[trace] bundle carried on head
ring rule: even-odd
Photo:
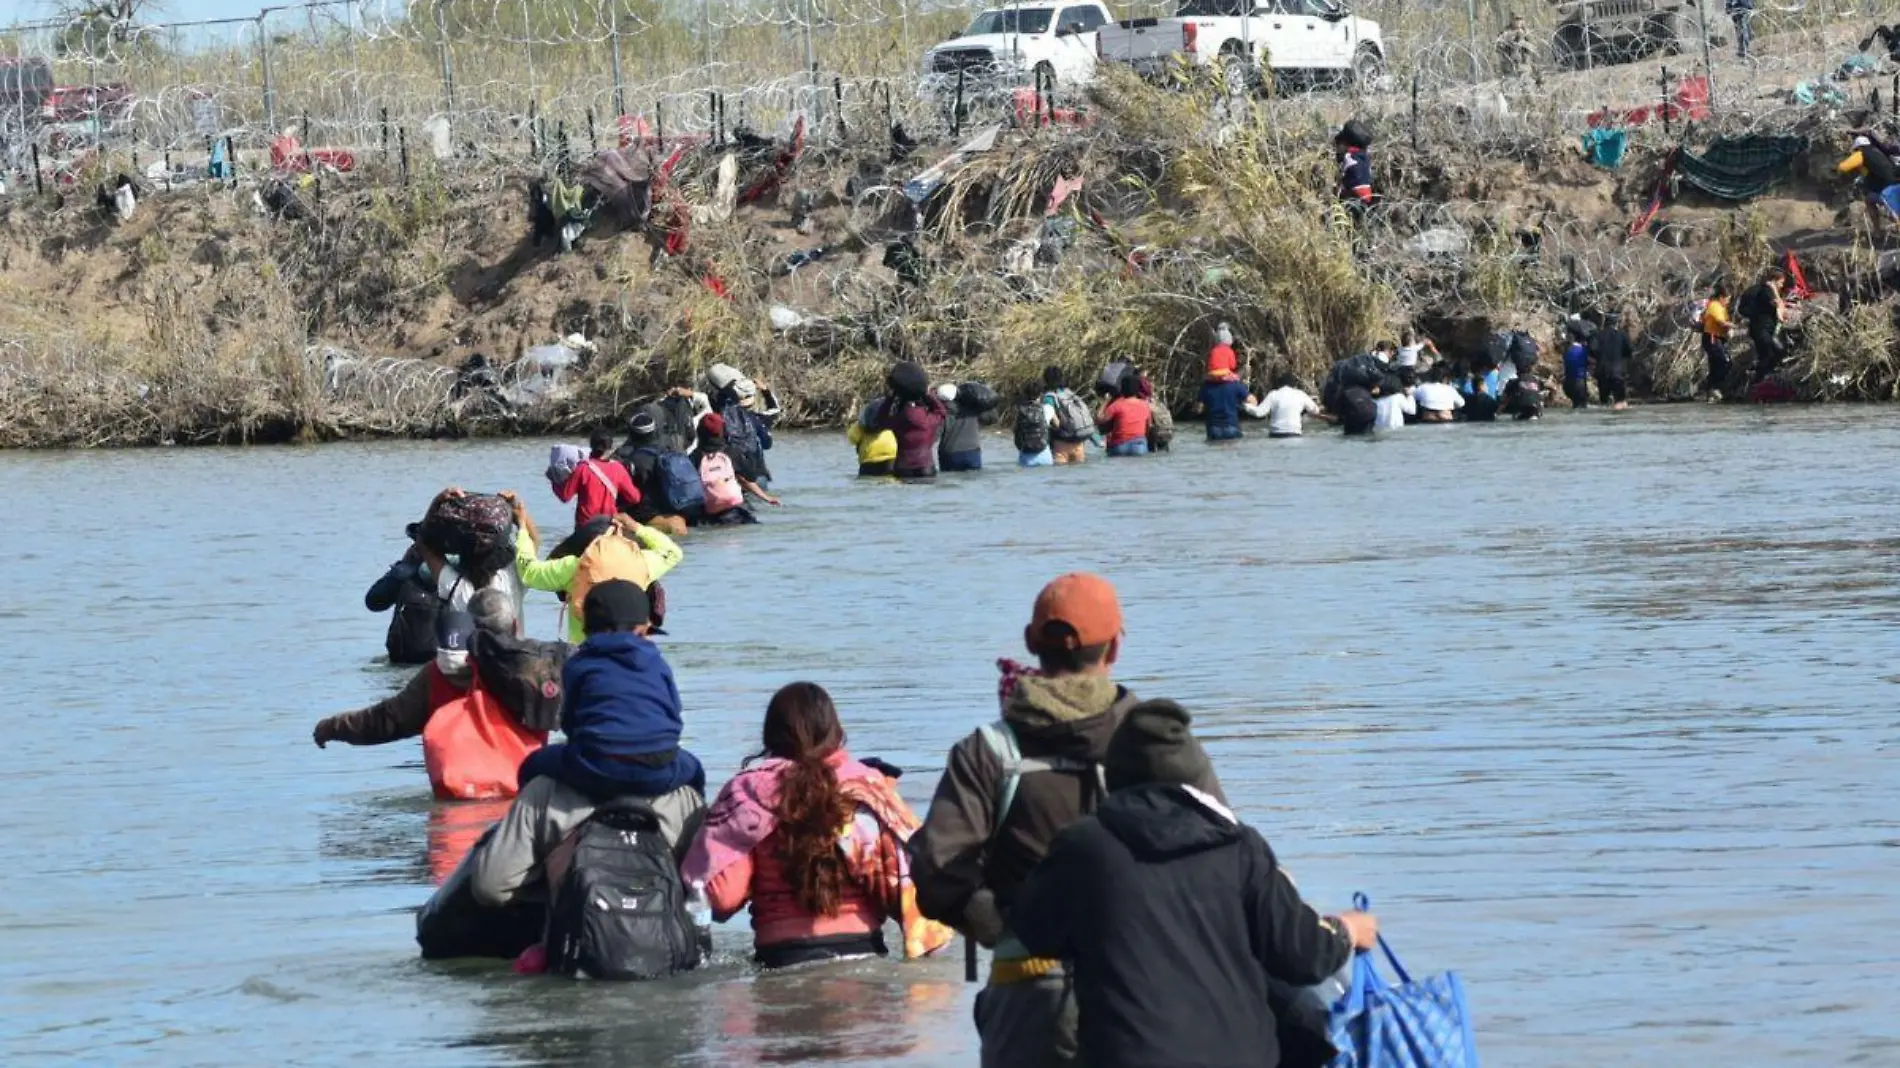
[[[514,550],[514,511],[508,501],[495,494],[464,494],[439,498],[414,534],[424,546],[441,555],[455,557],[463,573],[478,585],[512,561]]]
[[[930,388],[929,377],[921,366],[912,361],[902,361],[895,365],[887,375],[886,383],[892,394],[902,401],[914,402],[923,400]]]

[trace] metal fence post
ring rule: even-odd
[[[616,119],[626,114],[621,48],[620,17],[616,8],[610,32],[613,90]]]
[[[1716,83],[1711,54],[1709,31],[1707,23],[1707,0],[1697,5],[1697,10],[1704,66],[1704,76],[1706,83],[1711,118],[1716,112]]]
[[[1481,80],[1476,30],[1476,0],[1466,0],[1467,18],[1467,28],[1470,80],[1474,84]]]
[[[700,32],[702,48],[702,65],[709,68],[712,64],[710,6],[710,0],[701,0],[700,7]]]
[[[434,9],[434,16],[439,38],[438,46],[442,80],[445,94],[445,111],[452,125],[455,111],[454,86],[444,4],[438,0]]]
[[[807,69],[815,85],[818,67],[813,36],[814,10],[813,0],[805,0],[803,24],[804,48]]]
[[[275,94],[270,59],[269,40],[265,22],[268,13],[260,13],[257,19],[262,71],[262,90],[266,129],[269,137],[274,138],[278,131],[275,115]]]
[[[524,2],[522,9],[524,32],[523,45],[527,63],[530,95],[538,95],[538,86],[535,71],[533,45],[533,32],[529,6]]]

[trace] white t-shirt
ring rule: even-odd
[[[1419,356],[1424,348],[1423,344],[1400,346],[1397,351],[1396,365],[1406,367],[1413,367],[1417,365]]]
[[[1374,430],[1386,430],[1404,427],[1404,415],[1416,414],[1417,406],[1409,390],[1397,393],[1379,397],[1377,401],[1377,415],[1374,426]]]
[[[1296,387],[1286,386],[1270,391],[1265,399],[1266,418],[1269,424],[1269,433],[1276,435],[1300,435],[1303,431],[1303,416],[1307,414],[1317,414],[1320,409],[1313,397]]]
[[[1418,408],[1428,411],[1445,412],[1464,407],[1466,402],[1457,389],[1448,384],[1440,382],[1429,382],[1418,385],[1413,394]]]

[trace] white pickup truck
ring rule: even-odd
[[[1384,77],[1385,61],[1380,24],[1357,17],[1332,0],[1182,0],[1175,17],[1134,19],[1105,26],[1096,37],[1101,61],[1128,63],[1146,75],[1159,75],[1175,62],[1198,66],[1223,65],[1238,84],[1252,85],[1262,72],[1270,70],[1278,79],[1315,85],[1375,87]]]
[[[981,11],[962,34],[930,49],[923,58],[923,72],[927,79],[950,81],[960,73],[968,80],[1028,86],[1039,73],[1068,88],[1091,82],[1097,59],[1097,31],[1112,20],[1106,6],[1093,2],[1028,4]]]

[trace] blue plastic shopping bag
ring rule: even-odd
[[[1381,935],[1378,943],[1399,982],[1390,985],[1377,969],[1372,952],[1354,955],[1351,986],[1331,1010],[1330,1033],[1338,1054],[1330,1068],[1479,1068],[1465,990],[1456,974],[1449,972],[1415,982]],[[1367,911],[1370,903],[1363,893],[1354,895],[1355,908]]]

